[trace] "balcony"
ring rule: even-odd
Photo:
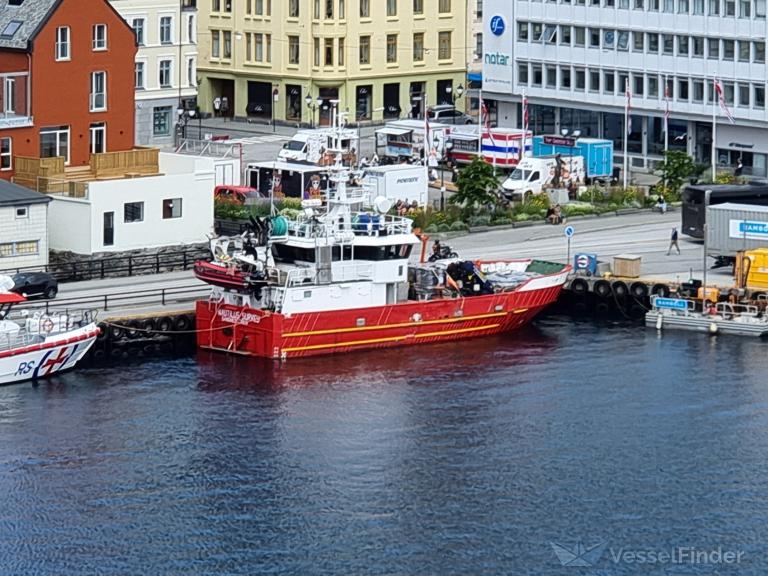
[[[28,127],[33,125],[33,118],[29,113],[30,109],[29,100],[29,77],[27,72],[0,73],[0,130],[5,129]]]
[[[15,171],[14,182],[42,193],[66,195],[72,197],[87,198],[88,182],[99,180],[109,180],[159,175],[159,148],[136,148],[131,150],[90,155],[90,164],[80,167],[65,167],[63,157],[39,158],[14,156]]]

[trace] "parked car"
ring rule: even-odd
[[[429,119],[437,121],[446,124],[472,124],[476,122],[472,117],[450,105],[438,105],[428,109],[427,114]]]
[[[51,299],[55,298],[58,292],[58,281],[53,275],[43,272],[32,272],[30,273],[20,273],[12,276],[13,286],[10,291],[24,296],[30,298],[43,297],[41,298]]]

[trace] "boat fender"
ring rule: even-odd
[[[634,318],[642,318],[646,312],[646,308],[639,304],[633,304],[630,309],[630,316]]]
[[[610,308],[608,304],[605,302],[599,302],[596,306],[595,310],[598,315],[606,315],[610,312]]]
[[[571,291],[575,294],[582,295],[587,292],[589,287],[587,281],[576,278],[571,284]]]
[[[647,285],[641,282],[636,282],[631,285],[630,290],[632,296],[639,300],[642,300],[646,298],[648,294],[648,289]]]
[[[715,322],[711,322],[709,326],[709,330],[710,334],[716,334],[718,331],[718,326]]]
[[[191,329],[192,323],[189,316],[183,314],[177,316],[175,320],[174,326],[176,331],[182,332]]]
[[[112,325],[109,329],[109,339],[115,341],[120,340],[124,335],[123,329],[118,326]]]
[[[656,328],[657,330],[661,330],[663,325],[663,318],[661,314],[659,314],[657,318],[656,324]]]
[[[411,318],[413,322],[419,322],[422,320],[422,316],[418,313],[414,313]]]
[[[140,323],[136,320],[131,320],[126,323],[126,333],[129,338],[133,339],[137,338],[143,334],[140,330]]]
[[[113,348],[110,352],[110,356],[115,359],[120,359],[122,356],[122,350],[118,348]]]
[[[669,287],[665,284],[656,284],[652,286],[651,294],[664,298],[669,297],[670,293],[671,293]]]
[[[607,298],[611,293],[611,286],[608,282],[604,280],[600,280],[595,283],[594,288],[595,293],[602,298]]]
[[[161,332],[168,332],[172,330],[173,326],[173,321],[170,317],[162,317],[157,321],[156,325],[156,329]]]
[[[105,358],[106,354],[105,350],[98,348],[99,349],[94,349],[93,354],[94,359],[99,360],[101,360]]]
[[[149,318],[141,321],[141,328],[145,331],[144,335],[149,336],[153,336],[156,329],[156,324],[154,318]]]
[[[613,290],[615,295],[619,298],[625,298],[628,293],[628,288],[626,284],[622,281],[617,281],[613,283]]]
[[[102,322],[98,324],[99,331],[96,337],[97,341],[102,341],[106,339],[108,335],[108,325]]]

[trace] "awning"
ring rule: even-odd
[[[402,129],[398,128],[386,127],[376,131],[377,134],[383,134],[397,136],[401,136],[409,134],[413,131],[412,130]]]
[[[473,72],[469,72],[467,76],[468,80],[472,82],[482,82],[482,73],[478,72],[477,73]]]
[[[449,140],[453,140],[472,141],[472,140],[477,141],[479,137],[477,133],[474,134],[460,133],[453,132],[448,135]]]

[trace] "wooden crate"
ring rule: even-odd
[[[630,254],[622,254],[614,257],[613,266],[613,274],[616,276],[632,278],[638,278],[641,274],[641,256]]]

